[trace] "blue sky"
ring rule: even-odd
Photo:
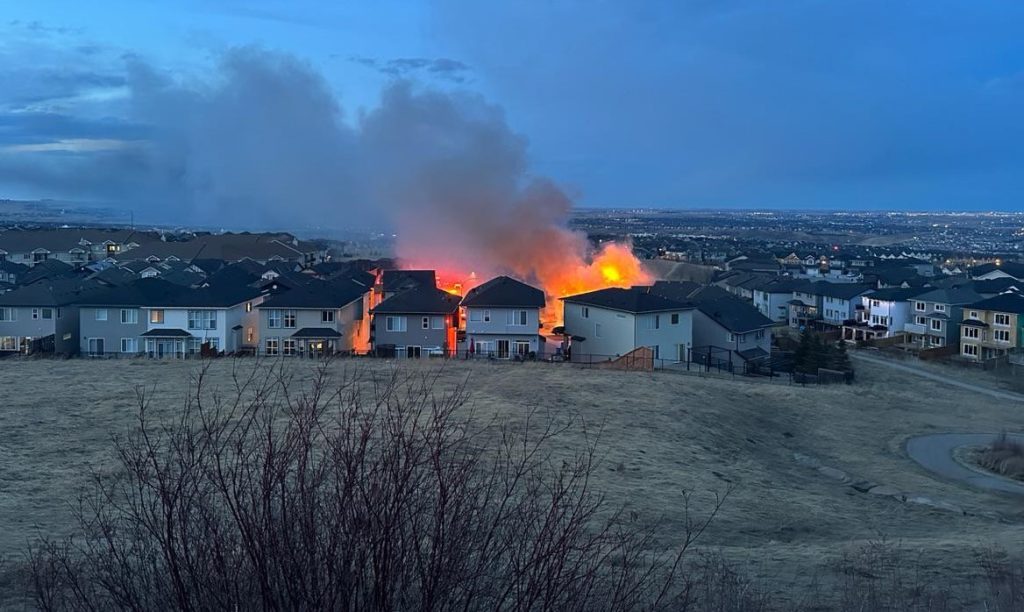
[[[0,197],[52,197],[117,203],[135,208],[166,206],[165,192],[184,199],[244,200],[247,194],[231,192],[243,176],[281,165],[278,158],[254,158],[227,169],[191,159],[204,140],[176,141],[174,118],[226,108],[225,96],[246,92],[257,106],[259,88],[224,86],[238,75],[237,65],[269,62],[306,75],[316,91],[299,106],[319,100],[343,127],[322,149],[336,152],[361,135],[361,122],[381,104],[382,94],[401,80],[417,91],[450,95],[460,109],[465,99],[499,113],[503,128],[523,139],[523,176],[548,176],[581,206],[840,208],[845,209],[1022,209],[1024,187],[1024,5],[1021,1],[787,1],[545,2],[258,2],[205,1],[0,2],[0,147]],[[358,200],[361,190],[335,175],[332,163],[313,163],[330,187]],[[273,184],[275,194],[290,193],[293,176]],[[277,115],[253,113],[253,125],[273,124]],[[171,186],[183,172],[194,178],[179,193]],[[284,122],[270,135],[285,139],[293,124]],[[300,176],[304,185],[320,176],[307,170]],[[301,155],[307,141],[297,141],[290,155]],[[338,165],[363,153],[337,154]],[[327,124],[301,127],[313,135]],[[215,129],[199,121],[193,130]],[[240,141],[238,131],[220,135]]]

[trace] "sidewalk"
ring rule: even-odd
[[[944,376],[917,366],[887,358],[875,356],[870,356],[858,351],[851,351],[849,356],[853,359],[884,366],[893,369],[902,371],[945,384],[965,389],[999,399],[1013,401],[1024,402],[1024,395],[1007,391],[1003,391],[980,385]]]

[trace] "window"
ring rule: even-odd
[[[265,351],[266,355],[279,355],[279,338],[267,338],[265,341]]]
[[[602,325],[600,323],[596,323],[595,326],[595,338],[599,338],[603,337],[602,329]]]
[[[432,328],[436,330],[444,329],[444,317],[438,316],[434,316],[432,319]]]
[[[915,310],[919,311],[920,312],[924,312],[926,309],[926,303],[924,302],[918,301],[916,302],[915,303]]]
[[[1010,330],[997,330],[999,329],[993,331],[993,337],[994,341],[1004,343],[1010,342]]]
[[[188,329],[193,330],[216,330],[216,312],[208,310],[189,310],[187,313],[187,321]]]
[[[970,311],[969,316],[969,318],[974,319],[978,319],[979,315],[978,311]]]
[[[525,326],[527,323],[527,310],[511,310],[506,312],[506,324],[512,326]]]
[[[246,342],[250,344],[254,342],[255,336],[255,331],[253,327],[248,327],[246,331]]]
[[[657,315],[654,315],[654,319],[653,328],[656,329],[660,329],[660,315],[655,314]]]
[[[296,314],[295,310],[285,310],[282,315],[283,325],[284,328],[296,328]]]
[[[282,310],[269,310],[267,314],[268,318],[268,327],[274,329],[282,327]]]
[[[0,322],[10,322],[16,320],[16,309],[8,307],[0,308]]]
[[[491,320],[491,312],[488,310],[484,310],[483,313],[483,321],[486,322],[490,322]]]
[[[385,330],[389,332],[405,332],[407,328],[406,323],[406,318],[401,316],[387,316],[385,320]]]
[[[430,317],[423,316],[421,320],[421,328],[424,329],[429,329],[430,325]]]
[[[946,310],[946,305],[944,304],[938,304],[938,303],[934,305],[934,307],[935,311],[940,312],[945,312]]]
[[[296,355],[296,339],[287,338],[282,341],[282,354],[287,355]]]
[[[482,320],[483,313],[479,310],[471,309],[470,312],[470,321],[477,322],[483,321]]]
[[[585,306],[584,306],[582,307],[581,308],[581,313],[583,318],[589,318],[589,307]]]
[[[923,316],[917,316],[915,320],[917,324],[922,325],[928,324],[927,323],[927,318]]]
[[[250,301],[251,302],[246,302],[245,308],[245,312],[250,313],[248,312],[252,312],[253,306],[252,302]]]
[[[736,335],[730,332],[726,334],[726,341],[730,343],[734,343],[736,340]]]
[[[18,351],[18,338],[13,336],[0,336],[0,351]]]
[[[994,324],[1000,326],[1010,326],[1010,314],[996,313],[994,316]]]
[[[120,351],[123,353],[138,353],[138,343],[136,338],[121,338],[120,343]]]
[[[40,319],[49,320],[53,318],[53,312],[52,308],[32,308],[32,319]]]
[[[930,336],[929,341],[932,346],[943,346],[944,342],[943,338],[940,336]]]
[[[100,321],[108,321],[108,309],[97,309],[95,312],[95,320]]]
[[[978,356],[978,345],[966,344],[962,348],[962,354],[970,356]]]
[[[150,312],[150,324],[163,324],[165,319],[164,313],[164,309],[151,309]]]
[[[58,319],[62,319],[63,315],[63,312],[61,308],[57,308],[56,311],[56,318]]]
[[[979,338],[980,334],[979,333],[979,329],[975,327],[964,327],[963,332],[963,338],[971,338],[975,339]]]
[[[757,330],[754,335],[755,339],[763,339],[765,334],[764,330]]]
[[[121,324],[138,324],[138,311],[134,309],[121,309],[120,313],[121,319]]]
[[[930,327],[932,331],[942,331],[943,327],[943,322],[939,319],[932,319]]]
[[[672,313],[670,319],[670,323],[673,325],[677,325],[679,322],[679,314],[677,313]]]
[[[878,300],[870,300],[871,304],[870,303],[871,307],[879,307],[880,305],[880,301]]]
[[[334,323],[336,319],[336,314],[334,310],[322,310],[321,313],[321,323]]]

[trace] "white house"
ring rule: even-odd
[[[694,306],[650,293],[647,287],[609,288],[563,298],[564,326],[566,335],[571,336],[571,360],[575,362],[595,362],[612,360],[642,346],[651,348],[656,359],[675,361],[686,361],[693,344],[693,314]]]

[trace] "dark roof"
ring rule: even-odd
[[[870,286],[853,283],[836,283],[824,281],[811,283],[810,288],[804,288],[802,291],[817,295],[844,300],[850,300],[872,290]]]
[[[461,302],[463,307],[506,307],[543,308],[545,304],[545,295],[543,291],[507,276],[498,276],[470,290]]]
[[[692,294],[704,287],[702,284],[691,281],[670,281],[658,280],[650,287],[650,292],[665,298],[681,302],[687,302]]]
[[[267,299],[258,308],[339,308],[359,299],[371,289],[350,279],[341,279],[332,281],[326,281],[314,280],[304,285],[278,293]]]
[[[892,302],[905,301],[918,296],[926,291],[920,288],[900,288],[888,288],[876,290],[866,295],[869,299],[873,299],[881,301],[888,301]]]
[[[417,287],[436,287],[436,276],[434,270],[384,270],[382,273],[382,288],[385,293],[393,293],[403,291]]]
[[[341,333],[335,329],[329,328],[301,328],[291,335],[292,338],[310,338],[317,339],[341,337]]]
[[[160,278],[145,278],[121,287],[116,287],[93,295],[78,302],[84,306],[129,306],[152,307],[204,307],[208,308],[233,306],[254,298],[261,294],[258,290],[245,286],[222,284],[193,289],[170,283]]]
[[[973,327],[979,327],[986,328],[990,326],[982,321],[974,319],[966,319],[961,322],[961,326],[962,325]]]
[[[733,297],[729,297],[697,302],[697,309],[724,328],[731,332],[742,333],[773,326],[774,322],[759,312],[756,308],[744,301]]]
[[[811,284],[808,280],[787,278],[772,278],[763,280],[762,282],[751,287],[753,290],[771,293],[792,293],[793,291],[806,289]]]
[[[637,314],[642,313],[691,309],[694,305],[663,297],[650,292],[648,287],[632,287],[628,289],[622,288],[608,288],[577,295],[560,298],[564,301],[613,310]]]
[[[30,270],[26,272],[18,279],[20,284],[30,284],[43,279],[53,279],[63,277],[70,277],[74,275],[75,271],[74,267],[64,262],[54,259],[48,259],[32,266]]]
[[[984,310],[1008,313],[1024,314],[1024,297],[1016,293],[1008,293],[996,296],[970,304],[970,308],[976,310]]]
[[[0,259],[0,270],[18,275],[28,272],[29,266],[4,259]]]
[[[184,330],[176,328],[156,328],[140,334],[140,337],[174,338],[183,338],[192,336],[190,333]]]
[[[444,291],[431,286],[418,286],[406,290],[389,297],[376,306],[371,312],[376,313],[417,314],[451,314],[458,310],[460,298],[456,295]]]
[[[759,347],[754,347],[752,348],[736,352],[742,358],[747,361],[758,359],[762,359],[768,357],[770,353]]]
[[[939,288],[931,290],[916,296],[916,300],[952,305],[959,305],[973,303],[984,298],[970,287],[952,287],[950,288]]]
[[[60,278],[43,280],[0,294],[0,306],[61,306],[74,304],[94,294],[103,288],[95,281],[83,281],[79,279]]]
[[[1001,271],[1013,277],[1020,279],[1024,279],[1024,263],[1012,262],[1001,262],[1000,264],[988,263],[973,267],[969,271],[972,277],[979,276],[995,271]]]

